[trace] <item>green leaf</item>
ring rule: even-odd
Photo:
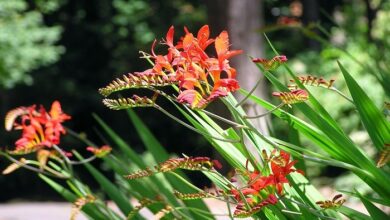
[[[344,76],[347,85],[363,123],[375,146],[379,150],[383,149],[385,143],[390,143],[390,127],[389,123],[385,118],[379,109],[376,107],[372,101],[342,65],[339,61],[338,64]]]
[[[41,174],[38,174],[40,178],[50,186],[56,191],[64,198],[68,201],[72,203],[79,197],[70,191],[59,184],[48,177]],[[98,220],[106,220],[107,218],[97,207],[92,204],[86,204],[82,209],[82,211],[90,217],[90,218]]]
[[[83,165],[85,166],[90,173],[100,185],[104,191],[115,203],[124,215],[127,215],[131,210],[132,212],[133,208],[130,203],[130,198],[126,198],[123,194],[114,183],[113,183],[107,178],[99,171],[89,163],[84,163]],[[80,154],[75,151],[73,151],[73,152],[77,159],[81,160],[85,160],[84,159]],[[140,219],[144,219],[140,216],[136,216]]]
[[[148,151],[152,154],[156,162],[157,163],[165,161],[169,159],[169,155],[167,151],[163,147],[151,132],[133,110],[129,109],[127,112],[136,129],[136,130]],[[171,184],[173,188],[181,192],[186,193],[190,193],[194,192],[192,188],[185,184],[181,180],[169,175],[160,174],[164,176],[167,181]],[[188,200],[183,202],[185,205],[207,211],[209,209],[202,200]],[[183,172],[178,171],[177,173],[184,178],[187,178]],[[199,217],[199,215],[195,212],[189,211],[194,215]],[[166,196],[172,196],[171,194]]]
[[[364,196],[357,191],[356,192],[363,203],[367,210],[370,214],[371,218],[374,220],[386,220],[390,219],[390,216],[388,215],[378,208]]]
[[[349,219],[358,220],[367,220],[371,219],[370,216],[367,215],[350,208],[345,206],[341,206],[338,210],[340,212],[344,215],[348,217]]]
[[[98,115],[94,114],[92,115],[95,119],[107,134],[127,157],[133,162],[140,168],[145,169],[146,165],[139,156],[139,154],[134,151],[115,131],[108,126],[108,124],[103,121]]]

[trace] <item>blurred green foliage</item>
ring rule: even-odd
[[[23,0],[1,0],[0,5],[0,87],[7,88],[12,88],[17,82],[23,82],[28,84],[32,84],[32,78],[28,73],[41,66],[51,64],[55,62],[59,59],[60,54],[64,52],[64,48],[55,44],[60,39],[61,30],[61,26],[47,26],[44,22],[43,18],[44,14],[54,11],[60,6],[58,0],[50,1],[48,5],[41,1],[36,1],[35,7],[31,7],[27,1]]]

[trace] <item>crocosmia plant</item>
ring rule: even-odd
[[[161,55],[154,52],[156,41],[153,44],[150,54],[143,53],[145,58],[154,63],[153,67],[144,71],[126,75],[121,79],[117,79],[104,88],[100,89],[100,93],[106,96],[117,91],[130,88],[148,88],[161,95],[163,93],[156,87],[176,85],[179,93],[176,99],[179,103],[187,104],[194,109],[203,109],[212,101],[217,98],[227,96],[229,92],[233,92],[240,88],[236,78],[236,70],[228,64],[230,58],[243,52],[240,50],[229,50],[230,47],[228,34],[225,30],[214,39],[210,37],[209,25],[204,25],[198,32],[196,37],[185,28],[185,36],[181,37],[177,43],[174,42],[174,26],[170,27],[164,41],[159,44],[167,47],[167,53]],[[120,106],[126,105],[130,106],[134,105],[145,106],[150,102],[154,102],[156,97],[149,99],[145,98],[141,101],[137,96],[129,99],[121,99],[123,102],[107,99],[103,100],[105,104],[110,107],[116,109]],[[215,51],[215,56],[207,55],[206,50],[211,46]]]
[[[214,38],[210,36],[209,25],[204,25],[195,35],[184,27],[184,36],[175,39],[173,26],[169,28],[165,38],[160,42],[154,41],[150,53],[142,52],[142,58],[152,65],[149,69],[124,75],[98,90],[104,97],[102,101],[109,109],[126,110],[135,128],[131,133],[137,133],[148,151],[147,156],[137,154],[100,116],[94,116],[101,129],[99,133],[105,143],[101,145],[62,125],[72,117],[63,112],[59,101],[54,101],[50,110],[34,105],[11,110],[6,116],[5,127],[6,131],[21,130],[21,136],[13,147],[0,151],[11,163],[2,173],[9,174],[22,167],[37,172],[40,178],[73,204],[69,219],[75,219],[81,211],[90,219],[230,219],[243,218],[283,220],[296,219],[389,219],[389,215],[375,205],[389,206],[390,198],[388,163],[390,159],[390,126],[385,114],[377,108],[344,67],[339,62],[340,72],[351,95],[345,94],[338,89],[335,80],[313,75],[298,75],[289,68],[286,56],[278,54],[277,50],[269,43],[275,54],[273,58],[252,58],[253,64],[275,88],[270,102],[252,95],[255,88],[241,88],[236,78],[237,73],[229,59],[244,52],[240,50],[231,50],[228,31],[223,31]],[[204,137],[208,142],[228,163],[223,167],[232,170],[227,174],[221,172],[222,162],[206,156],[169,155],[132,108],[153,107],[183,126]],[[365,128],[377,157],[373,158],[351,139],[320,103],[330,100],[319,100],[311,90],[321,89],[325,92],[334,92],[344,101],[353,105]],[[353,175],[368,187],[370,195],[366,195],[354,188],[340,189],[338,193],[324,197],[306,176],[304,161],[341,168]],[[286,140],[264,134],[257,129],[251,120],[266,116],[284,123],[296,137],[302,137],[305,141],[301,143],[298,138]],[[76,165],[83,165],[103,191],[99,193],[89,187],[77,174]],[[67,134],[79,140],[87,146],[81,154],[77,149],[60,147],[61,137]],[[201,188],[190,182],[183,170],[190,176],[194,171],[204,174],[212,183],[211,187]],[[221,100],[232,117],[226,118],[206,110],[209,104],[217,99]],[[242,106],[248,99],[269,111],[259,115],[247,115]],[[114,172],[115,179],[110,179],[89,162],[97,158],[102,160],[110,172]],[[347,207],[348,197],[354,197],[364,205],[368,212]],[[223,213],[216,213],[209,201],[222,202],[226,208]],[[131,90],[134,94],[130,97],[106,98],[124,90]],[[287,85],[276,77],[276,69],[284,71],[289,80]],[[178,109],[179,117],[162,107],[171,104]],[[150,96],[137,96],[137,89],[150,90]],[[37,159],[14,158],[37,152]],[[232,92],[240,92],[245,97],[237,102]],[[107,199],[117,206],[113,209],[107,207]],[[230,126],[224,129],[218,124],[219,120]],[[165,53],[157,54],[157,47],[162,47]],[[149,210],[148,214],[143,213],[144,208]],[[83,154],[91,155],[85,159]],[[295,116],[292,112],[300,112]],[[164,105],[157,104],[164,101]]]

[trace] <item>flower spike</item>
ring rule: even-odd
[[[288,60],[286,56],[282,55],[279,55],[274,57],[270,60],[262,58],[256,58],[252,59],[253,62],[262,65],[265,71],[273,71],[277,69],[280,65],[284,63]]]
[[[308,100],[309,96],[308,92],[305,90],[297,89],[299,90],[293,90],[290,92],[273,92],[272,95],[280,98],[283,103],[289,105],[303,102],[307,100]]]
[[[122,79],[118,78],[112,81],[110,84],[103,88],[99,89],[99,93],[106,97],[115,92],[116,92],[127,89],[148,88],[159,87],[170,86],[176,84],[176,82],[172,79],[171,79],[167,76],[158,75],[150,74],[135,73],[133,74],[130,73],[126,75],[123,75]]]
[[[140,200],[139,201],[140,204],[134,207],[134,209],[128,214],[127,218],[128,220],[133,219],[131,218],[135,217],[135,215],[139,213],[139,211],[145,207],[149,206],[153,204],[161,202],[161,201],[149,199],[150,198],[144,198]]]
[[[212,194],[207,192],[189,193],[182,193],[178,191],[175,190],[174,193],[175,197],[181,200],[191,200],[207,198],[212,198],[215,196]]]
[[[312,86],[321,87],[329,89],[332,88],[335,81],[334,79],[329,80],[329,81],[322,78],[323,77],[318,78],[315,76],[307,75],[309,76],[299,76],[298,79],[301,83],[305,85]],[[295,84],[292,84],[288,85],[288,87],[289,89],[294,90],[298,89],[298,86]],[[294,83],[295,81],[291,79],[290,82]]]
[[[103,101],[104,105],[105,105],[111,109],[115,110],[119,110],[124,109],[138,107],[152,107],[155,105],[153,100],[144,96],[145,97],[136,96],[138,95],[133,95],[133,97],[129,98],[109,99],[103,99]]]
[[[19,107],[17,108],[12,110],[7,113],[5,119],[5,127],[6,131],[11,131],[14,125],[16,119],[20,116],[28,114],[29,110],[29,108],[27,107]]]
[[[186,157],[184,158],[172,158],[165,161],[155,166],[154,165],[154,170],[148,167],[145,169],[137,171],[129,175],[125,176],[125,178],[130,179],[136,179],[145,177],[153,175],[153,174],[161,172],[162,173],[169,172],[178,169],[182,169],[195,171],[197,170],[201,171],[214,169],[213,167],[218,168],[222,167],[221,166],[220,162],[216,160],[212,160],[207,157]]]
[[[70,220],[75,220],[78,213],[79,213],[83,206],[84,206],[89,203],[92,203],[96,201],[96,198],[92,195],[89,194],[84,197],[81,197],[76,200],[73,204],[71,214]]]
[[[151,169],[147,167],[146,169],[137,171],[137,172],[130,174],[125,176],[126,179],[130,179],[130,180],[146,177],[153,175],[154,173]]]
[[[385,144],[385,146],[383,150],[381,152],[376,166],[379,168],[380,168],[387,164],[390,160],[390,144]]]
[[[334,196],[332,200],[319,201],[315,203],[318,204],[321,208],[326,209],[337,209],[343,205],[346,200],[344,199],[340,199],[342,196],[342,194],[338,194]]]

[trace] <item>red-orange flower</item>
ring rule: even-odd
[[[101,158],[105,156],[111,152],[112,150],[112,148],[111,147],[107,145],[104,145],[99,148],[98,148],[91,146],[90,146],[85,149],[93,153],[96,157]]]
[[[59,101],[54,101],[49,113],[41,106],[38,112],[35,105],[27,107],[20,107],[9,112],[6,117],[6,129],[11,130],[13,128],[17,130],[22,130],[22,137],[15,142],[15,149],[9,152],[13,154],[25,154],[33,152],[45,147],[50,147],[54,144],[59,144],[61,135],[66,133],[66,132],[61,123],[71,118],[68,114],[63,113]],[[20,122],[16,122],[20,118]]]
[[[168,51],[167,55],[156,55],[154,51],[155,43],[153,44],[151,57],[154,61],[154,67],[146,72],[149,74],[154,74],[166,76],[177,81],[180,89],[178,99],[179,102],[189,104],[191,108],[203,108],[214,99],[225,96],[230,92],[237,90],[239,86],[236,80],[236,70],[229,65],[229,58],[243,52],[240,50],[229,50],[229,42],[228,33],[224,31],[215,39],[210,38],[210,33],[208,25],[204,25],[198,32],[196,37],[185,28],[185,35],[175,45],[174,40],[174,28],[170,27],[163,44],[168,45]],[[210,57],[205,51],[213,42],[217,57]],[[223,72],[228,77],[221,77]]]
[[[276,204],[278,200],[277,201],[276,193],[281,194],[283,193],[283,185],[289,183],[289,182],[286,176],[293,172],[298,172],[302,173],[302,171],[294,169],[293,167],[296,161],[290,161],[290,155],[283,151],[278,151],[274,150],[270,157],[265,158],[265,160],[269,165],[270,169],[266,175],[256,170],[252,172],[247,171],[246,175],[248,179],[247,185],[243,188],[240,189],[241,195],[237,189],[232,189],[230,191],[238,202],[238,205],[234,213],[234,217],[242,217],[251,215],[259,211],[264,206],[271,204]],[[246,208],[241,194],[243,195],[246,202],[251,206],[250,210]]]

